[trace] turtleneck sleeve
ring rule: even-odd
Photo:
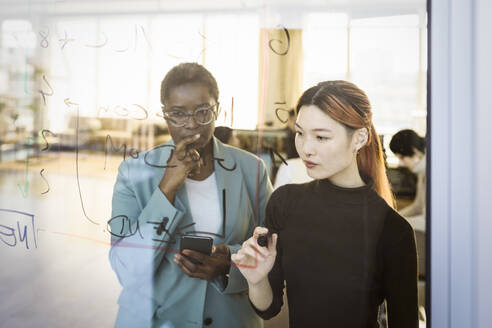
[[[287,194],[289,189],[283,186],[274,191],[271,196],[266,208],[265,225],[269,230],[280,235],[277,244],[277,254],[273,268],[268,275],[268,279],[273,293],[273,299],[271,305],[266,310],[262,311],[259,310],[250,302],[257,314],[264,319],[269,319],[277,315],[280,311],[283,305],[284,281],[284,275],[282,265],[282,249],[280,237],[285,223],[282,221],[286,218],[285,211],[285,204],[284,200],[291,197]]]

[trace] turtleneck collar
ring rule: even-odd
[[[373,189],[374,182],[372,178],[365,174],[361,172],[360,174],[363,181],[364,181],[365,185],[358,187],[350,188],[338,186],[332,183],[328,178],[326,179],[314,180],[315,187],[322,193],[322,197],[326,195],[330,199],[337,202],[352,203],[361,203],[366,196],[373,194]]]

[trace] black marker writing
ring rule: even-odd
[[[164,217],[160,223],[159,222],[157,227],[153,227],[157,230],[156,233],[160,236],[162,234],[165,229],[166,226],[169,220],[169,218],[168,217]],[[148,222],[151,223],[156,223],[154,222]]]
[[[289,116],[289,111],[284,108],[280,107],[276,108],[275,107],[275,112],[276,116],[280,122],[284,123],[284,124],[288,122]],[[275,105],[284,105],[287,103],[285,102],[275,102]],[[286,115],[285,119],[281,117],[284,115]]]
[[[127,108],[120,105],[117,105],[114,110],[117,115],[124,117],[128,116],[128,112],[129,112]],[[119,110],[120,109],[123,111],[119,112]]]
[[[223,212],[222,221],[222,230],[221,234],[203,231],[194,231],[193,234],[202,234],[220,237],[221,238],[225,238],[226,230],[226,211],[227,213],[226,204],[226,189],[222,189],[222,208]]]
[[[143,26],[141,25],[137,25],[139,26],[142,33],[145,39],[150,50],[152,50],[152,46],[149,38]],[[138,33],[137,26],[135,26],[135,49],[136,49]]]
[[[113,236],[121,238],[129,237],[134,235],[138,232],[140,233],[139,234],[142,239],[144,238],[140,230],[139,222],[137,219],[135,224],[135,228],[133,228],[130,219],[125,215],[119,215],[112,217],[107,223],[107,231]],[[114,220],[118,220],[120,221],[116,221],[121,223],[121,228],[119,233],[114,232],[112,228],[112,223],[114,226]],[[127,232],[125,232],[125,226],[128,226]]]
[[[227,171],[233,171],[235,170],[237,165],[236,166],[236,162],[234,162],[234,164],[232,168],[228,168],[221,163],[225,160],[221,158],[218,158],[214,157],[214,160],[217,161],[217,162],[221,167]]]
[[[184,230],[193,226],[197,223],[193,222],[182,226],[178,226],[172,234],[166,227],[169,222],[169,217],[164,217],[159,221],[146,221],[146,223],[153,224],[157,235],[162,237],[163,239],[157,239],[153,238],[152,240],[157,242],[164,243],[175,244],[176,240],[175,236],[180,236],[192,234],[203,234],[225,238],[226,234],[227,210],[227,205],[226,189],[222,189],[222,230],[220,234],[203,231],[184,231]],[[144,239],[144,238],[140,230],[139,221],[137,220],[133,226],[132,223],[128,216],[124,215],[118,215],[111,218],[107,223],[107,231],[113,236],[120,238],[124,238],[132,236],[139,232],[141,238]],[[114,231],[119,227],[119,231]],[[164,240],[167,234],[168,238]]]
[[[157,165],[159,164],[150,163],[146,157],[154,151],[160,148],[168,148],[166,147],[172,148],[171,151],[169,158],[171,158],[172,155],[174,150],[176,147],[175,145],[165,144],[164,145],[160,145],[156,146],[144,154],[144,161],[146,165],[157,168],[169,168],[176,167],[176,165]]]
[[[226,196],[226,189],[222,189],[222,194],[223,213],[222,220],[222,230],[220,234],[204,231],[182,231],[196,224],[195,222],[176,228],[174,234],[170,234],[170,233],[165,227],[167,224],[169,219],[166,217],[163,218],[161,222],[155,221],[146,221],[149,223],[156,225],[154,228],[159,236],[164,232],[170,237],[166,240],[156,239],[151,239],[154,241],[172,244],[176,243],[175,235],[179,235],[177,236],[200,234],[205,235],[216,236],[221,238],[225,238],[226,232],[226,216],[227,210],[226,205],[227,201]]]
[[[179,60],[185,60],[188,58],[173,55],[168,53],[168,56]]]
[[[163,239],[157,239],[153,238],[152,240],[158,242],[164,243],[175,244],[176,242],[175,235],[182,236],[187,233],[183,233],[182,230],[192,226],[196,224],[197,223],[193,222],[190,224],[186,225],[182,227],[177,227],[174,234],[171,234],[165,227],[166,223],[168,222],[164,220],[169,218],[165,217],[162,222],[159,222],[147,221],[147,223],[156,224],[157,226],[153,228],[156,229],[156,233],[160,236],[161,234],[165,232],[168,236],[169,237],[167,240]]]
[[[203,49],[202,47],[202,49],[198,55],[198,57],[197,55],[195,60],[197,63],[200,57],[206,50],[205,46]]]
[[[101,110],[107,113],[110,109],[108,106],[99,106],[98,111],[98,117],[100,114]]]
[[[116,52],[125,52],[129,49],[129,45],[128,44],[126,48],[118,49],[112,49]]]
[[[269,148],[265,148],[269,151],[271,157],[274,168],[276,168],[276,163],[275,159],[274,154],[278,156],[285,165],[288,165],[287,161],[277,152],[272,148],[268,147]]]
[[[112,49],[116,52],[126,52],[129,48],[129,43],[127,40],[127,44],[126,48],[116,49]]]
[[[104,41],[100,43],[96,44],[88,44],[84,46],[88,47],[95,48],[100,48],[105,46],[108,40],[107,36],[103,33],[101,32],[102,36],[103,34]]]
[[[128,117],[137,120],[144,120],[148,118],[148,111],[145,107],[141,106],[143,105],[135,104],[130,105],[133,106],[133,110],[131,110],[126,107],[121,105],[117,105],[111,109],[109,106],[99,106],[98,111],[98,115],[100,115],[101,111],[107,112],[111,111],[118,116],[124,117]]]
[[[207,37],[200,32],[202,31],[197,31],[197,32],[203,40],[204,40],[208,41]]]
[[[107,159],[109,151],[116,152],[123,152],[123,160],[125,160],[127,155],[135,159],[139,159],[139,153],[137,149],[131,148],[127,151],[127,147],[124,143],[119,147],[115,147],[113,143],[111,135],[106,135],[105,152],[105,163],[104,167],[106,170]],[[154,147],[145,153],[144,158],[145,164],[151,167],[158,168],[171,168],[178,167],[175,165],[160,165],[160,164],[151,162],[149,158],[154,151],[161,148],[171,148],[171,152],[168,158],[171,158],[176,147],[175,145],[167,144],[163,144]],[[201,156],[199,157],[193,156],[189,150],[187,150],[183,158],[177,158],[181,161],[188,157],[189,157],[195,162],[200,161]],[[236,167],[236,163],[235,162],[232,168],[227,168],[221,163],[225,159],[218,158],[214,158],[214,160],[218,161],[220,166],[229,171],[233,171]]]
[[[222,234],[221,238],[225,238],[226,226],[226,211],[227,213],[226,204],[226,191],[225,187],[222,191],[223,197],[223,217]]]
[[[44,96],[53,96],[54,92],[51,86],[47,80],[45,75],[42,76],[42,77],[44,81],[50,90],[49,93],[47,93],[44,91],[40,89],[39,92],[42,96],[44,104],[45,106],[46,104],[46,97]]]
[[[130,148],[128,152],[128,155],[133,158],[136,159],[139,157],[139,153],[138,150],[134,149],[135,148]]]
[[[276,116],[279,120],[279,121],[283,123],[287,123],[289,119],[290,114],[289,111],[284,108],[276,108],[275,111]],[[268,148],[268,149],[270,153],[270,157],[272,160],[273,165],[274,169],[277,169],[275,160],[274,155],[275,154],[279,157],[284,164],[288,166],[288,164],[286,160],[272,148]],[[284,101],[282,102],[275,102],[275,105],[284,105],[287,103]],[[281,118],[281,114],[279,113],[283,113],[286,114],[286,118],[284,119]]]
[[[193,222],[184,226],[179,226],[176,230],[176,234],[180,235],[180,236],[184,234],[188,234],[190,232],[181,231],[183,230],[193,226],[197,223]]]
[[[46,151],[50,149],[50,146],[46,137],[48,134],[52,136],[56,137],[57,135],[51,131],[47,129],[43,129],[41,132],[42,137],[44,140],[46,144],[46,146],[40,151]],[[49,192],[50,190],[50,186],[47,180],[43,174],[43,172],[46,170],[41,168],[40,175],[45,182],[47,186],[47,190],[41,193],[41,194],[45,194]],[[60,143],[58,146],[58,151],[60,151]]]
[[[41,193],[41,194],[45,194],[49,192],[50,191],[50,187],[48,182],[46,178],[44,177],[43,173],[45,169],[41,169],[40,174],[40,175],[45,182],[47,186],[47,190]]]
[[[65,30],[64,33],[65,37],[61,39],[58,40],[62,43],[61,46],[62,51],[66,45],[69,43],[67,42],[72,42],[76,40],[72,38],[68,38],[67,33]]]
[[[123,151],[123,160],[125,160],[127,155],[127,154],[133,158],[138,158],[139,154],[137,150],[133,148],[131,148],[127,153],[127,145],[124,143],[118,148],[115,147],[112,140],[112,138],[109,134],[106,136],[105,149],[105,157],[104,170],[106,170],[107,163],[107,159],[109,150],[112,152],[118,152]]]
[[[86,219],[90,222],[96,225],[99,225],[99,223],[94,221],[87,215],[84,204],[83,199],[80,183],[79,170],[79,127],[80,115],[79,108],[77,105],[76,124],[76,134],[75,132],[76,138],[75,144],[76,166],[76,178],[79,195],[80,200],[83,213]],[[65,98],[65,103],[69,102],[68,101],[68,97],[66,100]]]
[[[70,98],[66,98],[65,97],[64,102],[67,106],[78,106],[78,104],[74,102],[70,101]]]
[[[158,236],[160,236],[164,233],[168,235],[170,239],[166,240],[156,239],[155,238],[151,239],[154,241],[168,243],[174,244],[176,241],[174,237],[166,228],[167,223],[169,222],[169,218],[168,217],[164,217],[160,222],[158,221],[147,221],[147,223],[154,224],[154,229],[155,229]],[[176,234],[182,235],[181,234],[181,232],[179,228],[176,230]],[[196,224],[194,223],[190,224],[185,227],[190,226]]]
[[[50,146],[46,138],[46,134],[47,136],[48,134],[54,137],[58,136],[57,135],[51,131],[47,129],[43,129],[41,133],[44,140],[46,144],[46,146],[40,151],[45,151],[50,149]]]
[[[47,48],[49,45],[48,39],[47,39],[49,35],[49,30],[47,27],[47,32],[43,31],[40,31],[39,34],[42,38],[40,42],[40,46],[43,48]]]
[[[139,118],[137,117],[133,117],[134,119],[139,120],[144,120],[148,118],[148,111],[142,106],[138,104],[134,104],[131,106],[134,106],[138,108],[139,108],[140,111],[143,112],[144,116]]]
[[[284,51],[276,51],[278,50],[274,49],[273,44],[274,42],[278,43],[282,45],[283,43],[283,41],[278,39],[273,39],[269,40],[269,46],[272,51],[276,54],[281,56],[285,56],[288,52],[290,47],[290,35],[287,29],[286,28],[279,25],[283,30],[285,32],[287,40],[287,45]]]

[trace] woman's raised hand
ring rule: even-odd
[[[200,167],[203,166],[203,160],[197,150],[188,146],[200,138],[200,134],[187,137],[177,143],[176,147],[173,152],[167,163],[167,168],[160,182],[159,186],[170,202],[173,203],[176,191],[181,187],[187,177],[191,174],[195,174],[200,172]]]
[[[264,234],[268,233],[268,229],[263,227],[257,227],[254,231],[253,236],[244,242],[240,250],[236,254],[232,254],[231,259],[233,263],[237,266],[250,285],[255,285],[267,278],[268,274],[272,269],[274,264],[277,252],[276,251],[276,247],[278,235],[273,233],[268,242],[268,247],[262,247],[258,245],[257,240],[258,236]]]

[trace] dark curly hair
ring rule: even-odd
[[[171,89],[178,86],[189,83],[199,83],[208,87],[211,96],[218,102],[219,94],[218,86],[216,80],[210,72],[203,66],[197,63],[182,63],[176,66],[175,66],[167,73],[162,82],[160,95],[162,104],[164,104],[165,100],[168,96]]]

